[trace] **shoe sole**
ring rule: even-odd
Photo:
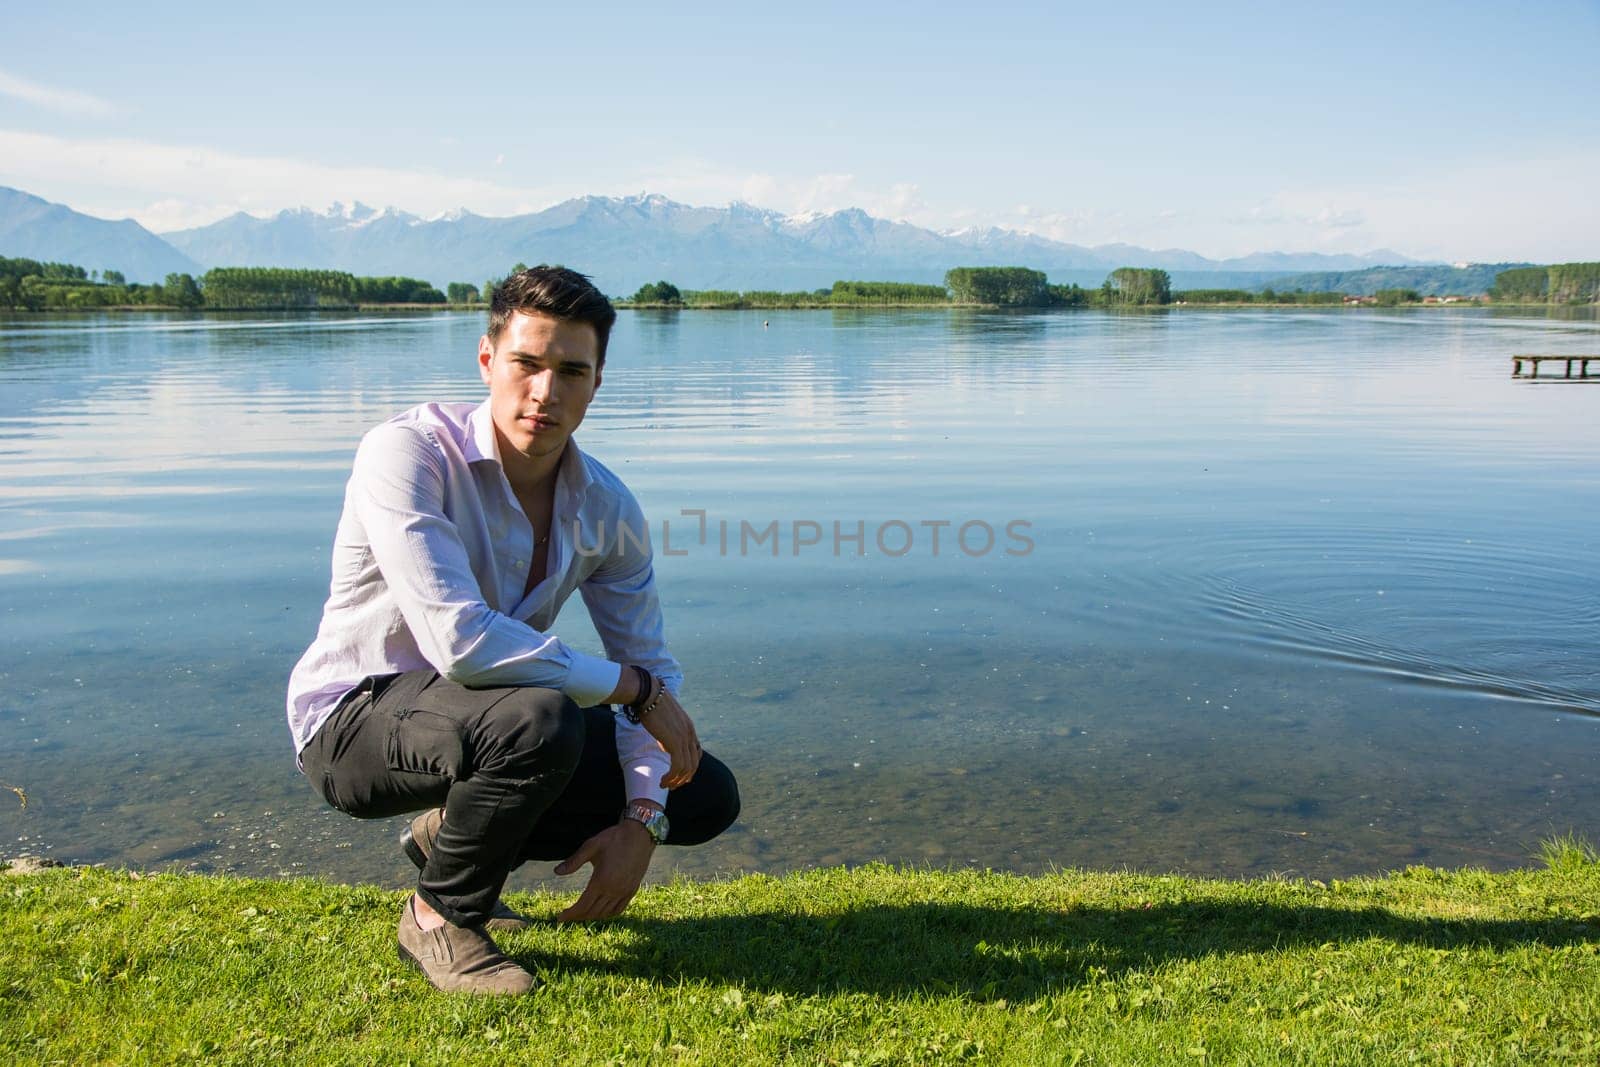
[[[423,975],[426,980],[427,978],[431,987],[433,982],[428,977],[426,971],[420,962],[405,949],[403,945],[397,944],[397,953],[401,961],[407,964]]]
[[[469,995],[488,996],[501,996],[528,995],[538,990],[541,983],[535,977],[533,987],[519,994],[515,994],[508,992],[473,992],[464,990],[448,991],[435,984],[420,961],[407,951],[403,945],[397,943],[397,954],[400,960],[418,972],[433,989],[446,994],[465,993]]]
[[[404,853],[419,870],[424,869],[428,858],[416,840],[409,825],[402,831],[400,842]]]

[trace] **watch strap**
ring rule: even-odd
[[[623,809],[622,817],[642,823],[656,845],[664,843],[669,832],[669,823],[666,814],[644,804],[630,803]]]

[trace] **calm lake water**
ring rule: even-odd
[[[1038,871],[1061,866],[1327,878],[1418,864],[1525,865],[1542,837],[1570,829],[1600,839],[1600,388],[1512,381],[1512,352],[1600,352],[1600,323],[1588,318],[1507,317],[1478,311],[1173,311],[1147,315],[888,312],[623,313],[581,442],[631,483],[651,517],[669,629],[703,739],[740,774],[745,815],[713,846],[658,855],[654,876],[875,861]],[[477,399],[477,315],[0,318],[0,782],[26,790],[26,809],[0,790],[0,856],[32,851],[71,861],[408,883],[393,821],[360,823],[322,807],[294,769],[282,705],[286,674],[316,628],[347,465],[363,430],[422,399]],[[599,648],[576,597],[556,629],[578,645]],[[536,884],[548,865],[520,872],[513,884]]]

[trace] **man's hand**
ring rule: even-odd
[[[659,783],[670,790],[686,784],[694,777],[701,759],[702,751],[693,723],[675,697],[669,692],[663,690],[654,708],[641,722],[644,727],[671,758],[671,766]]]
[[[622,913],[636,894],[647,868],[655,846],[647,829],[636,820],[626,819],[591,836],[573,855],[555,866],[555,873],[564,876],[574,873],[586,863],[592,863],[593,871],[588,885],[575,903],[557,916],[558,920],[565,922],[607,919]]]

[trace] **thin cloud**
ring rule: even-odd
[[[787,213],[859,207],[880,218],[898,218],[935,229],[1000,225],[1076,244],[1130,243],[1153,248],[1182,247],[1219,259],[1269,249],[1361,253],[1383,245],[1423,259],[1564,261],[1594,258],[1595,234],[1600,233],[1600,203],[1584,183],[1600,164],[1600,153],[1586,145],[1466,167],[1442,165],[1384,185],[1358,183],[1258,192],[1213,202],[1199,199],[1175,215],[1165,202],[1129,207],[1107,192],[1094,207],[1085,193],[994,207],[950,202],[910,182],[880,185],[843,170],[817,173],[773,173],[730,167],[692,156],[650,161],[605,183],[577,173],[557,185],[518,186],[490,153],[466,163],[475,177],[377,166],[336,166],[305,159],[234,153],[198,146],[109,138],[82,138],[0,129],[0,181],[101,217],[133,217],[157,232],[203,225],[238,211],[267,216],[281,209],[358,201],[428,217],[461,207],[488,217],[523,214],[581,194],[660,193],[690,205],[726,204],[735,199]]]
[[[1020,204],[1009,213],[991,216],[979,225],[995,225],[1065,243],[1089,246],[1126,240],[1129,229],[1129,220],[1122,212],[1082,208],[1049,212],[1029,204]],[[978,212],[963,212],[967,216],[978,216]]]
[[[78,210],[109,217],[130,216],[158,231],[181,226],[202,225],[238,211],[261,215],[289,208],[355,201],[429,215],[464,206],[484,215],[515,214],[546,206],[581,190],[517,187],[483,179],[380,167],[341,167],[293,158],[245,155],[207,148],[122,139],[75,139],[27,131],[0,130],[0,182],[70,203]]]
[[[1347,229],[1363,226],[1367,220],[1361,211],[1320,201],[1313,197],[1279,194],[1251,207],[1245,212],[1230,216],[1227,220],[1230,224],[1244,226],[1279,225],[1285,224],[1328,230]]]
[[[807,175],[778,175],[727,168],[701,159],[676,159],[656,166],[618,186],[612,195],[622,195],[644,189],[693,205],[722,204],[738,201],[787,214],[826,213],[857,207],[877,217],[935,226],[939,220],[928,216],[928,208],[917,183],[897,182],[884,189],[863,184],[854,174],[829,172]]]
[[[5,96],[61,113],[82,117],[105,118],[115,114],[118,109],[108,102],[90,94],[74,90],[60,89],[42,85],[0,70],[0,96]]]

